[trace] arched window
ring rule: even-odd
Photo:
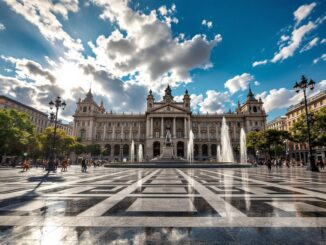
[[[160,154],[160,142],[157,141],[153,143],[153,157],[159,156]]]
[[[111,154],[111,145],[107,144],[108,145],[105,145],[103,153],[104,156],[110,156]]]
[[[123,155],[124,157],[129,156],[129,146],[130,145],[126,144],[124,145],[123,146]]]
[[[208,148],[207,144],[203,144],[202,147],[202,156],[208,156]]]
[[[119,156],[120,154],[120,145],[116,144],[115,146],[114,144],[114,156]]]

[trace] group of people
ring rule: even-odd
[[[31,167],[32,165],[36,167],[37,168],[41,166],[44,170],[48,169],[49,162],[50,161],[46,159],[40,160],[41,159],[34,161],[34,165],[33,162],[31,159],[27,159],[27,157],[22,163],[23,172],[24,171],[28,171]],[[61,171],[64,172],[66,172],[70,163],[70,159],[68,158],[63,158],[62,160],[58,159],[55,159],[54,162],[54,167],[56,171],[58,167],[61,167]]]
[[[277,159],[268,159],[263,162],[264,163],[262,164],[267,166],[270,171],[274,165],[276,168],[280,168],[283,166],[287,166],[285,167],[289,168],[292,166],[298,166],[303,167],[307,165],[302,161],[298,161],[291,159],[292,160],[281,158]],[[320,158],[316,163],[317,167],[321,169],[324,169],[326,165],[326,160],[322,161]]]
[[[84,157],[82,157],[80,163],[81,161],[82,172],[86,172],[87,171],[87,167],[89,166],[93,166],[94,168],[102,165],[104,162],[99,160],[95,161],[94,159],[87,159]]]

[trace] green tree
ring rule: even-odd
[[[79,142],[76,142],[75,147],[75,153],[78,155],[85,153],[86,153],[86,146],[83,144]]]
[[[91,145],[87,145],[86,148],[86,152],[91,154],[91,156],[97,156],[101,154],[101,146],[98,144],[89,144]]]
[[[311,139],[313,147],[314,146],[326,146],[326,106],[319,111],[312,114],[311,131],[310,129],[311,135]],[[299,120],[295,123],[291,129],[292,140],[295,142],[300,143],[308,142],[308,132],[305,117],[302,115]]]
[[[66,156],[70,153],[75,150],[76,145],[79,144],[74,137],[68,136],[65,131],[61,129],[57,129],[56,134],[56,138],[55,151],[57,155],[58,156],[62,156],[60,157]],[[41,143],[41,147],[43,154],[47,157],[49,157],[53,144],[53,140],[54,128],[52,127],[48,127],[40,134],[38,138]]]
[[[35,136],[35,129],[27,114],[25,113],[10,109],[10,110],[5,109],[1,109],[0,112],[0,154],[3,155],[5,154],[10,155],[20,155],[24,152],[27,151],[29,146],[31,146],[31,142]]]
[[[247,136],[247,142],[248,150],[254,154],[254,150],[258,150],[263,153],[267,153],[270,156],[274,155],[275,156],[282,154],[283,151],[284,153],[284,144],[285,140],[290,139],[290,134],[286,131],[270,129],[270,130],[256,132],[256,131],[249,132]]]

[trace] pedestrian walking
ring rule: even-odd
[[[82,166],[82,172],[86,172],[87,170],[87,163],[85,158],[82,158],[81,164]]]
[[[269,171],[271,171],[272,165],[272,163],[270,159],[268,159],[267,162],[267,166]]]
[[[68,162],[67,158],[64,158],[61,163],[62,169],[61,170],[62,172],[66,172],[67,170]]]
[[[23,171],[27,171],[26,172],[29,170],[30,166],[29,162],[26,158],[23,163]]]

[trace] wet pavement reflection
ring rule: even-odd
[[[95,243],[106,244],[110,243],[123,244],[166,244],[171,243],[184,244],[191,243],[214,244],[237,243],[246,244],[326,244],[326,173],[310,173],[303,168],[277,169],[270,173],[264,168],[240,169],[174,169],[170,168],[152,169],[138,169],[90,168],[87,174],[81,173],[79,168],[71,167],[67,173],[52,173],[46,176],[41,169],[33,169],[25,174],[13,169],[2,169],[0,173],[0,242],[10,244],[22,243],[31,244],[63,244]]]

